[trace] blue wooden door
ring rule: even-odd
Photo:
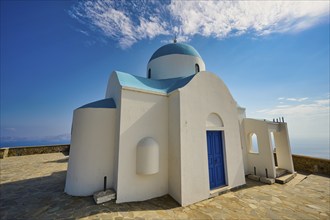
[[[222,131],[207,131],[207,141],[208,153],[209,175],[210,189],[213,189],[218,187],[223,186],[226,184],[225,179],[224,164],[223,149]]]

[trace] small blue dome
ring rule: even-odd
[[[193,56],[201,58],[200,54],[196,51],[196,49],[189,45],[181,43],[170,43],[159,48],[152,56],[149,61],[149,62],[159,57],[172,54],[180,54]]]

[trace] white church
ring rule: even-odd
[[[109,79],[106,94],[104,99],[84,105],[74,111],[70,152],[65,189],[66,194],[77,196],[89,196],[103,189],[105,178],[107,187],[115,190],[117,203],[146,200],[168,194],[183,206],[210,198],[215,193],[225,191],[245,185],[245,176],[251,174],[261,177],[276,178],[278,168],[288,173],[294,173],[292,158],[287,126],[284,120],[269,121],[246,118],[245,109],[239,106],[222,80],[215,74],[207,71],[205,63],[199,53],[190,45],[175,42],[163,46],[154,52],[147,65],[146,78],[114,70]],[[252,136],[257,136],[257,148],[253,147]],[[277,166],[275,166],[274,151],[276,145]]]

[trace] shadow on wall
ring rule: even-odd
[[[120,139],[122,148],[118,157],[119,162],[118,164],[119,168],[118,183],[119,187],[117,192],[118,194],[118,202],[127,201],[132,201],[143,200],[160,196],[162,196],[168,193],[168,157],[167,153],[168,149],[168,125],[167,98],[152,94],[142,95],[138,93],[127,91],[126,94],[127,99],[126,103],[122,103],[123,107],[125,104],[125,113],[121,113],[121,117],[127,117],[128,119],[120,129],[121,134]],[[136,173],[137,144],[145,137],[152,137],[159,145],[159,168],[158,172],[152,175],[141,175]],[[134,113],[132,117],[132,110],[128,109],[134,109]],[[133,182],[135,187],[131,187]],[[138,108],[139,105],[144,106]]]
[[[137,202],[117,204],[113,201],[99,205],[95,204],[92,196],[86,197],[73,197],[64,193],[64,189],[66,174],[65,170],[60,172],[56,172],[49,176],[2,184],[1,183],[0,192],[0,219],[58,219],[77,218],[81,218],[100,213],[109,213],[113,214],[121,212],[157,210],[162,210],[171,209],[180,206],[169,195],[142,202]]]

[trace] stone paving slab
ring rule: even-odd
[[[92,196],[86,197],[74,197],[64,194],[64,188],[68,157],[60,153],[44,154],[5,158],[0,160],[0,219],[129,219],[330,219],[330,178],[316,175],[300,176],[299,181],[295,181],[294,184],[284,185],[277,184],[269,185],[247,179],[246,187],[220,195],[215,197],[186,207],[182,207],[168,195],[147,201],[118,204],[112,201],[99,205],[95,204]]]

